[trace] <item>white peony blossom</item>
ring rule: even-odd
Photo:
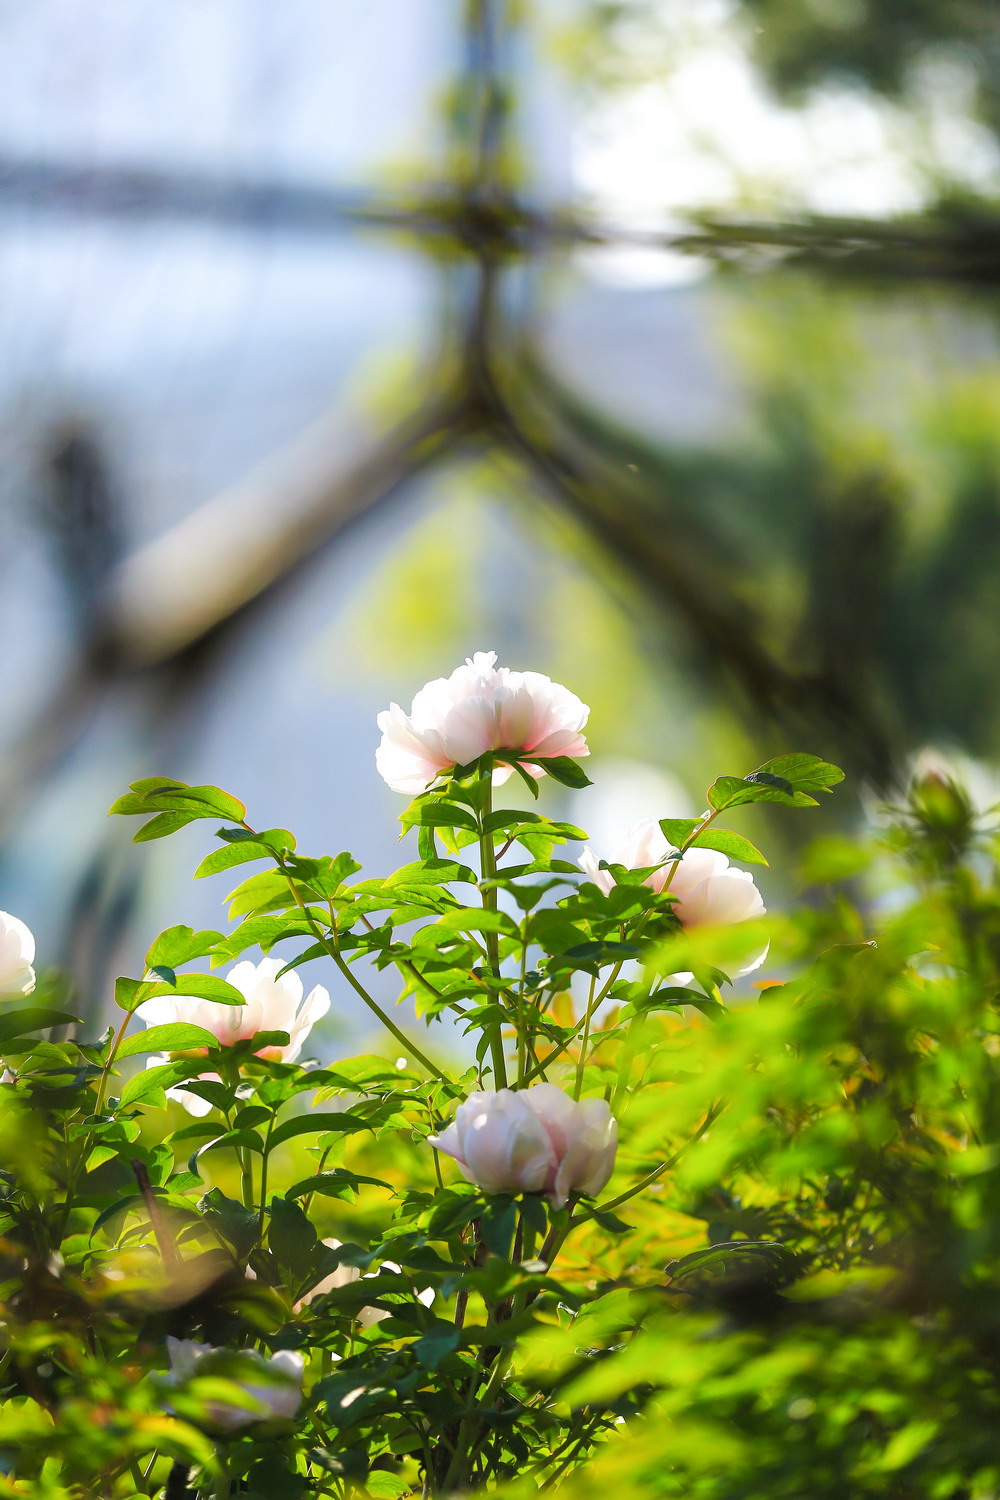
[[[177,1022],[188,1022],[205,1028],[225,1046],[266,1031],[285,1031],[290,1036],[288,1045],[262,1048],[258,1056],[284,1062],[296,1062],[314,1023],[327,1013],[331,1002],[327,990],[320,985],[313,988],[303,1002],[303,982],[295,970],[279,976],[283,963],[266,957],[257,964],[246,960],[235,965],[225,978],[245,997],[245,1005],[231,1005],[178,994],[157,996],[137,1006],[137,1013],[148,1026]],[[182,1102],[191,1114],[198,1116],[207,1114],[211,1106],[181,1085],[167,1091],[169,1096]],[[168,1059],[161,1053],[148,1060],[147,1067],[158,1066]],[[214,1080],[219,1076],[209,1072],[201,1077]]]
[[[662,863],[673,850],[656,821],[646,818],[629,827],[606,861],[632,870],[657,865],[643,883],[656,892],[666,889],[676,898],[673,910],[684,927],[723,926],[764,916],[766,908],[751,874],[730,866],[728,858],[717,851],[696,847],[689,848],[680,860]],[[613,888],[614,880],[609,870],[601,870],[597,856],[587,847],[579,857],[579,864],[594,884],[607,894]],[[747,973],[764,962],[766,948],[739,972]]]
[[[362,1278],[359,1268],[344,1264],[340,1266],[303,1296],[296,1305],[298,1309],[312,1302],[314,1298],[338,1288],[352,1284]],[[392,1316],[388,1311],[372,1307],[363,1307],[355,1319],[361,1328],[367,1328]],[[429,1307],[435,1299],[434,1288],[428,1288],[418,1294],[418,1299],[425,1307]],[[402,1269],[397,1263],[387,1260],[382,1263],[381,1269],[400,1274]],[[342,1242],[334,1238],[326,1238],[323,1243],[334,1250],[340,1248]],[[372,1279],[379,1272],[370,1272],[362,1279]]]
[[[8,913],[0,911],[0,997],[24,996],[34,991],[36,980],[35,973],[32,966],[35,954],[35,942],[33,934],[23,921]]]
[[[522,1091],[475,1092],[457,1108],[454,1121],[437,1137],[430,1137],[430,1144],[454,1158],[465,1176],[489,1193],[545,1192],[557,1208],[563,1206],[572,1192],[596,1194],[605,1186],[613,1170],[617,1146],[617,1125],[605,1100],[593,1097],[575,1103],[564,1091],[546,1082]]]
[[[283,1350],[268,1358],[255,1350],[224,1351],[209,1345],[167,1336],[166,1342],[172,1380],[176,1385],[200,1374],[210,1374],[212,1370],[200,1368],[206,1356],[232,1352],[247,1368],[246,1380],[225,1376],[243,1388],[249,1400],[246,1407],[225,1403],[211,1403],[206,1409],[211,1421],[228,1432],[257,1421],[294,1418],[301,1403],[304,1359],[301,1353]]]
[[[409,715],[394,703],[376,719],[383,736],[375,756],[378,771],[393,790],[414,795],[425,790],[439,772],[474,761],[488,751],[503,749],[544,757],[582,757],[590,754],[582,731],[590,711],[573,693],[541,674],[496,668],[496,652],[479,652],[447,677],[431,681],[415,695]],[[537,766],[524,766],[536,778],[544,773]],[[498,779],[511,774],[500,769]]]

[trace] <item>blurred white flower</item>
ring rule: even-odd
[[[30,993],[35,989],[36,977],[32,966],[35,954],[35,942],[33,934],[23,921],[8,913],[0,911],[0,997],[24,996]]]
[[[465,1177],[490,1193],[545,1192],[557,1208],[565,1204],[571,1191],[595,1195],[604,1187],[613,1170],[617,1146],[617,1124],[606,1101],[595,1097],[576,1102],[554,1084],[542,1083],[522,1091],[475,1092],[457,1108],[454,1121],[437,1137],[430,1137],[430,1144],[454,1158]]]
[[[431,681],[415,695],[409,715],[394,703],[376,719],[383,737],[376,753],[376,767],[391,789],[413,795],[423,791],[440,771],[470,763],[488,751],[503,749],[544,757],[568,756],[578,758],[590,754],[582,731],[590,711],[572,692],[541,674],[496,667],[496,652],[479,652],[447,677]],[[537,778],[545,773],[536,766],[524,766],[527,772]],[[499,780],[510,774],[509,769],[496,772]]]
[[[257,1350],[223,1351],[209,1345],[167,1336],[166,1342],[172,1380],[177,1385],[197,1375],[215,1373],[209,1368],[201,1368],[206,1357],[222,1353],[232,1353],[247,1370],[247,1378],[235,1378],[227,1374],[225,1378],[242,1387],[248,1398],[247,1408],[228,1403],[210,1403],[206,1409],[211,1420],[221,1428],[230,1431],[257,1421],[294,1417],[301,1403],[304,1357],[299,1353],[284,1349],[267,1359]]]
[[[681,860],[662,863],[673,850],[656,821],[647,817],[629,827],[608,856],[607,863],[634,869],[657,865],[643,883],[656,892],[664,890],[670,877],[669,894],[676,898],[673,910],[684,927],[729,925],[764,916],[766,908],[751,874],[730,866],[728,858],[719,852],[699,847],[689,848]],[[594,884],[607,894],[615,883],[610,871],[601,869],[596,855],[588,846],[581,855],[578,863]],[[739,971],[746,974],[762,964],[767,948]]]
[[[234,965],[225,979],[245,997],[245,1005],[231,1005],[178,994],[153,997],[137,1007],[137,1014],[149,1026],[185,1021],[206,1028],[222,1045],[230,1045],[265,1031],[285,1031],[290,1037],[287,1045],[262,1048],[257,1055],[270,1060],[296,1062],[313,1025],[329,1010],[330,998],[325,988],[316,985],[302,1001],[303,983],[295,970],[279,976],[283,963],[266,957],[256,964],[247,960]],[[196,1116],[206,1115],[212,1106],[181,1085],[166,1091]],[[162,1053],[149,1058],[147,1067],[159,1066],[168,1059]],[[217,1080],[218,1074],[205,1073],[202,1080]]]
[[[314,1298],[333,1290],[351,1284],[361,1279],[361,1272],[357,1267],[341,1265],[303,1296],[296,1305],[298,1309],[311,1303]],[[367,1328],[392,1316],[388,1311],[372,1307],[363,1307],[355,1319],[361,1328]],[[429,1307],[435,1299],[435,1292],[432,1287],[418,1293],[418,1299],[425,1307]],[[401,1275],[401,1268],[396,1262],[382,1261],[382,1269]],[[334,1238],[323,1239],[323,1244],[333,1249],[339,1249],[342,1243]],[[376,1271],[367,1273],[363,1279],[371,1279],[380,1273]]]

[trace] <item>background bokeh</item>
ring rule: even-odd
[[[479,648],[559,678],[590,702],[596,790],[561,808],[608,837],[617,818],[700,810],[707,780],[794,747],[844,763],[854,789],[823,817],[852,819],[865,787],[885,792],[908,757],[928,741],[990,761],[1000,750],[998,567],[1000,560],[1000,354],[995,307],[1000,267],[1000,17],[992,1],[902,0],[440,0],[172,0],[0,0],[0,617],[6,645],[0,742],[0,905],[30,922],[45,961],[64,964],[86,1015],[102,1014],[114,972],[134,972],[151,935],[170,923],[218,924],[222,881],[190,882],[204,831],[141,847],[104,809],[131,779],[156,772],[220,784],[244,799],[257,825],[292,827],[308,853],[351,849],[374,874],[395,861],[396,798],[375,775],[376,712]],[[333,1030],[364,1029],[351,1001],[338,995]],[[767,871],[767,898],[780,901],[789,878]]]

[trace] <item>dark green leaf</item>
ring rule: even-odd
[[[372,1129],[369,1122],[347,1112],[311,1112],[288,1119],[273,1131],[270,1140],[270,1150],[286,1141],[302,1134],[318,1134],[334,1132],[351,1133]]]
[[[298,1203],[289,1199],[275,1196],[271,1201],[268,1246],[278,1263],[288,1268],[296,1278],[302,1278],[308,1271],[317,1242],[317,1231]]]
[[[228,1197],[215,1187],[205,1194],[198,1206],[206,1218],[234,1248],[239,1258],[244,1258],[258,1241],[258,1217],[256,1212],[247,1208],[241,1203]]]
[[[412,1350],[419,1363],[429,1371],[436,1371],[443,1361],[459,1347],[462,1332],[453,1325],[437,1319],[434,1326],[413,1343]]]
[[[52,1027],[73,1024],[78,1024],[78,1018],[68,1013],[42,1006],[30,1006],[19,1009],[0,1011],[0,1045],[22,1036]]]

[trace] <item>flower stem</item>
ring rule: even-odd
[[[591,979],[584,1021],[584,1026],[576,1072],[573,1099],[579,1101],[582,1092],[583,1078],[589,1041],[592,1018],[596,1007],[594,1001],[597,980],[595,975]]]
[[[492,810],[492,768],[487,768],[483,773],[483,800],[481,812],[481,829],[479,842],[482,879],[484,883],[495,879],[497,871],[496,858],[492,832],[486,832],[485,823]],[[499,1089],[508,1087],[502,1036],[502,1020],[498,1019],[490,1024],[488,1035],[493,1066],[494,1088]],[[500,974],[498,933],[487,930],[484,935],[488,962],[493,978],[499,980]],[[495,913],[498,909],[498,894],[495,886],[489,885],[482,889],[483,910]]]
[[[280,856],[275,856],[287,881],[291,892],[317,942],[324,948],[348,982],[366,1005],[404,1048],[434,1077],[443,1084],[453,1097],[459,1097],[460,1093],[441,1070],[419,1049],[391,1019],[357,979],[335,944],[319,925],[304,902],[291,873]]]
[[[599,1212],[609,1212],[619,1207],[655,1182],[680,1160],[683,1155],[706,1133],[726,1105],[721,1102],[712,1106],[698,1130],[670,1157],[642,1178],[632,1187],[611,1200],[596,1206]],[[575,1225],[586,1221],[589,1215],[585,1213],[570,1221]]]

